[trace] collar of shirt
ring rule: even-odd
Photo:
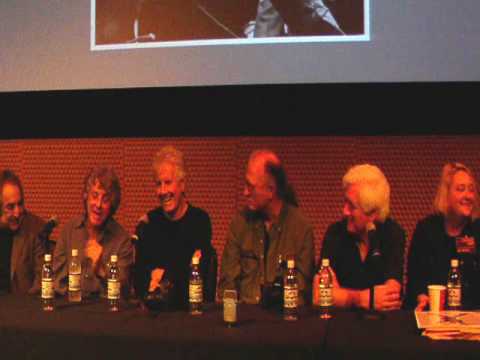
[[[98,242],[103,243],[106,237],[107,239],[108,235],[113,233],[114,221],[115,220],[111,217],[110,216],[106,221],[101,231],[100,238]],[[86,229],[86,224],[87,220],[86,218],[86,214],[84,214],[84,215],[75,220],[74,225],[77,228],[82,228],[82,227]]]

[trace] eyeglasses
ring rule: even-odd
[[[103,193],[103,194],[96,191],[90,191],[89,196],[90,199],[93,200],[100,200],[101,204],[104,205],[111,204],[112,198],[111,194],[105,193]]]

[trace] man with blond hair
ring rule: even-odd
[[[329,226],[326,232],[321,254],[321,258],[328,258],[334,273],[334,305],[341,307],[354,307],[381,311],[398,309],[401,305],[401,291],[402,287],[405,234],[404,230],[390,216],[390,186],[385,176],[377,166],[366,164],[352,166],[343,177],[344,198],[343,219]]]
[[[250,156],[246,170],[244,194],[246,198],[246,208],[235,216],[231,223],[222,259],[219,289],[221,298],[225,289],[236,289],[239,293],[239,300],[246,303],[254,303],[265,302],[262,298],[262,287],[273,282],[278,273],[278,259],[281,255],[283,260],[288,257],[293,257],[298,274],[299,284],[299,302],[303,304],[311,288],[314,260],[313,227],[299,208],[292,188],[288,182],[283,166],[278,156],[270,150],[256,150]]]

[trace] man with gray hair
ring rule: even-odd
[[[65,224],[58,239],[54,250],[53,263],[55,282],[55,291],[63,296],[68,291],[68,265],[71,260],[73,248],[78,250],[78,257],[82,264],[82,277],[81,285],[83,296],[88,297],[97,295],[106,296],[107,276],[107,270],[111,255],[117,255],[122,293],[127,294],[130,268],[133,262],[133,248],[129,235],[113,217],[120,205],[121,193],[119,180],[113,169],[108,167],[95,167],[85,177],[82,195],[85,210],[83,214],[73,218]]]
[[[185,194],[187,175],[183,153],[172,146],[164,146],[156,155],[153,162],[153,169],[156,192],[160,206],[150,211],[141,218],[136,230],[138,236],[135,273],[135,288],[137,296],[144,298],[149,293],[153,293],[162,283],[167,281],[173,286],[166,305],[170,309],[186,309],[188,302],[188,284],[192,257],[199,257],[202,277],[206,285],[208,281],[210,260],[214,250],[211,245],[211,237],[212,233],[210,217],[207,212],[189,203]],[[203,286],[204,299],[214,301],[207,293],[207,286]]]
[[[384,311],[398,309],[401,305],[401,296],[405,239],[405,232],[390,216],[390,186],[384,174],[377,166],[363,164],[351,167],[343,177],[344,199],[343,213],[344,219],[329,226],[324,239],[321,255],[321,259],[328,258],[334,273],[334,287],[333,294],[335,306],[344,307],[357,307],[365,309]]]

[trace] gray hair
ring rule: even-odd
[[[376,166],[368,164],[352,166],[343,177],[343,185],[344,189],[351,185],[359,185],[359,197],[358,199],[360,208],[367,214],[377,210],[380,222],[384,222],[388,216],[390,211],[390,186],[383,172]]]
[[[172,164],[175,168],[175,175],[178,180],[182,180],[186,178],[187,173],[185,167],[184,157],[182,152],[176,148],[170,145],[161,148],[155,155],[153,162],[153,167],[154,171],[157,171],[161,164],[166,162]]]

